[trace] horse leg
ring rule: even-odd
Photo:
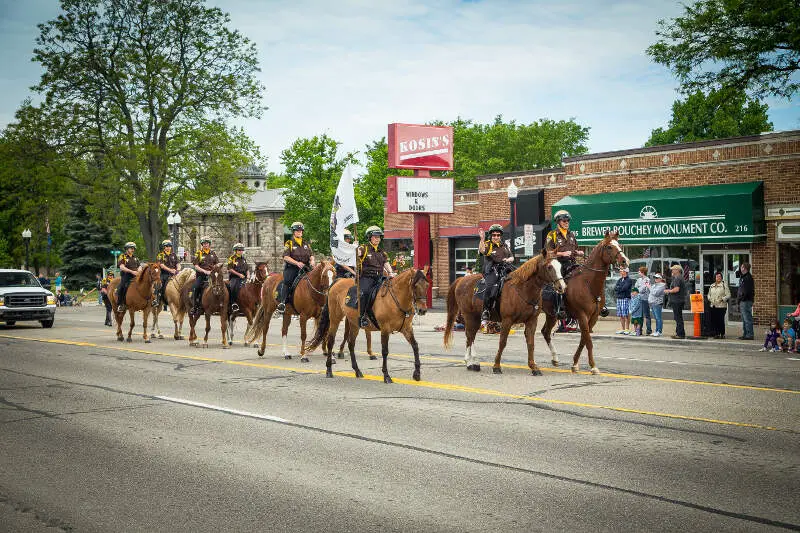
[[[264,325],[262,335],[262,340],[257,352],[259,357],[263,357],[265,351],[266,343],[266,336],[270,325],[272,313],[267,313],[266,310],[263,314]]]
[[[301,362],[310,362],[310,360],[305,353],[306,345],[306,329],[308,317],[301,314],[300,319],[300,327],[301,343],[300,348]]]
[[[288,360],[292,358],[291,354],[289,353],[288,346],[288,330],[291,320],[291,313],[285,312],[283,315],[283,320],[281,333],[282,337],[282,343],[284,358]]]
[[[151,337],[154,336],[153,333],[154,331],[157,338],[161,339],[165,338],[160,330],[160,326],[158,320],[161,310],[161,303],[159,300],[159,306],[154,308],[153,309],[153,324],[151,330]]]
[[[228,316],[223,315],[223,313],[221,310],[220,315],[221,333],[223,349],[229,349],[232,343],[228,338],[229,334],[228,330],[229,320],[230,320]]]
[[[381,331],[381,341],[382,357],[383,361],[382,366],[382,370],[384,378],[384,382],[388,384],[393,383],[393,382],[388,372],[388,368],[387,364],[389,347],[388,346],[390,334],[391,333],[387,332]],[[418,362],[418,354],[416,351],[415,353]]]
[[[588,317],[582,322],[580,322],[582,339],[585,334],[585,343],[587,350],[590,370],[593,375],[599,374],[600,372],[595,363],[593,355],[593,343],[591,335],[591,327]]]
[[[501,328],[498,349],[495,359],[493,367],[493,373],[497,374],[501,374],[502,372],[500,363],[501,359],[502,353],[506,346],[509,333],[512,325],[510,321],[503,320],[501,324]]]
[[[130,326],[127,337],[127,342],[130,343],[132,342],[132,332],[134,328],[135,324],[134,317],[134,311],[130,310],[131,311],[128,311],[130,319]]]
[[[467,366],[467,370],[480,371],[480,360],[475,345],[475,339],[481,324],[470,315],[469,317],[465,317],[465,336],[466,340],[465,361]]]
[[[552,332],[556,319],[554,316],[546,315],[545,322],[541,330],[542,335],[550,351],[552,359],[551,361],[553,366],[555,367],[559,366],[559,362],[558,355],[552,343]]]
[[[367,346],[367,351],[370,358],[371,359],[377,359],[377,356],[374,355],[372,350],[371,333],[370,331],[366,330],[364,330]]]
[[[151,343],[151,339],[149,335],[148,337],[147,327],[149,312],[147,306],[143,311],[143,334],[144,342],[147,343]]]
[[[115,318],[117,325],[117,339],[120,343],[124,341],[124,337],[122,331],[122,323],[124,319],[124,313],[120,313],[115,310],[114,312]]]
[[[528,354],[528,365],[531,371],[534,376],[541,376],[542,372],[536,364],[534,356],[534,344],[537,322],[537,318],[535,317],[527,322],[525,326],[525,336]]]
[[[586,340],[589,335],[588,333],[587,322],[585,314],[580,313],[578,320],[581,330],[581,335],[580,339],[579,344],[573,357],[573,364],[571,368],[572,372],[578,372],[579,368],[579,361],[580,355],[583,349],[586,344]]]
[[[355,373],[356,378],[362,378],[363,374],[360,370],[357,364],[354,350],[355,342],[359,329],[357,326],[351,326],[347,339],[348,343],[348,347],[351,359],[351,366]]]
[[[411,346],[414,354],[414,366],[413,379],[416,381],[420,381],[421,377],[420,368],[421,367],[419,353],[419,347],[414,335],[412,327],[407,327],[409,328],[404,329],[403,334],[404,336]]]
[[[206,320],[205,334],[203,342],[203,348],[208,348],[208,338],[211,327],[210,321],[211,317],[209,313],[205,313],[205,322]]]

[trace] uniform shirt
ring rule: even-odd
[[[234,254],[228,258],[227,267],[229,271],[233,270],[243,275],[246,275],[249,269],[249,265],[244,257],[238,257]],[[229,279],[243,279],[233,275],[229,273]]]
[[[177,256],[174,252],[169,254],[162,251],[157,256],[157,261],[161,264],[173,270],[177,268],[179,261]],[[172,275],[172,273],[165,270],[161,271],[167,274]]]
[[[360,266],[360,276],[367,275],[373,276],[381,275],[384,270],[384,266],[388,261],[388,255],[384,250],[371,244],[360,245],[357,250],[357,256]]]
[[[101,289],[107,289],[113,279],[116,279],[113,277],[107,276],[101,280]]]
[[[127,268],[134,271],[138,269],[140,265],[140,261],[134,256],[129,257],[125,254],[120,256],[118,263],[118,267],[123,265]],[[124,274],[130,274],[128,273],[123,271]]]
[[[210,270],[219,262],[215,253],[212,249],[207,253],[203,252],[202,250],[198,250],[195,255],[193,260],[193,264],[205,270]]]
[[[575,252],[578,251],[578,245],[574,233],[567,230],[566,235],[558,228],[549,232],[546,241],[546,246],[548,251],[562,252],[567,251]],[[559,258],[557,259],[561,260],[564,258]]]
[[[296,261],[303,263],[304,265],[308,265],[313,252],[310,246],[302,239],[298,240],[293,238],[285,242],[283,257],[290,257]]]
[[[498,245],[491,241],[485,243],[485,248],[483,254],[486,259],[484,267],[491,266],[502,263],[507,258],[513,257],[511,251],[507,245],[503,242]]]

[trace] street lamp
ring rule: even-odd
[[[182,219],[179,213],[169,213],[167,217],[167,221],[172,237],[173,249],[177,254],[178,244],[178,238],[179,228],[181,224]]]
[[[510,247],[512,254],[515,255],[516,225],[516,202],[519,190],[512,178],[511,182],[507,188],[507,193],[510,205],[510,232],[511,236],[510,241],[511,242]]]
[[[30,229],[26,228],[26,229],[22,231],[22,237],[24,241],[25,245],[25,269],[28,270],[29,260],[29,247],[30,241],[32,234]]]

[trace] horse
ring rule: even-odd
[[[248,324],[248,329],[251,326],[259,304],[261,300],[261,293],[264,282],[268,275],[267,268],[267,264],[263,262],[257,262],[255,270],[255,279],[244,284],[239,292],[238,301],[239,310],[231,314],[228,318],[228,339],[231,344],[233,343],[233,336],[235,319],[239,317],[245,317]],[[249,342],[244,342],[245,347],[249,346]]]
[[[567,286],[564,299],[567,311],[579,322],[581,338],[573,359],[572,371],[577,372],[579,368],[578,361],[584,346],[587,347],[589,367],[592,374],[599,374],[599,370],[595,365],[591,332],[605,304],[605,282],[609,266],[615,262],[620,266],[626,266],[630,262],[623,252],[618,240],[619,232],[606,232],[604,238],[596,245],[582,265],[576,268],[573,275],[568,275]],[[551,343],[551,333],[557,319],[554,312],[552,299],[543,302],[543,309],[546,314],[546,320],[541,332],[552,355],[552,366],[558,366],[559,362],[557,353]]]
[[[414,350],[414,366],[413,379],[419,381],[421,376],[418,344],[414,336],[413,327],[413,316],[418,312],[423,316],[427,310],[428,266],[423,269],[409,269],[388,280],[380,289],[373,305],[373,313],[379,324],[379,329],[373,323],[365,330],[370,331],[380,331],[383,363],[382,370],[385,384],[393,382],[389,374],[387,364],[389,336],[394,332],[401,332]],[[326,355],[326,377],[332,378],[332,350],[339,324],[344,319],[347,323],[346,332],[352,367],[357,378],[364,377],[356,362],[354,347],[359,329],[359,311],[347,305],[348,292],[355,284],[355,280],[345,280],[334,285],[329,292],[327,302],[322,312],[317,329],[309,347],[311,351],[321,344]]]
[[[344,359],[344,347],[347,341],[349,335],[348,330],[349,326],[347,321],[345,324],[345,333],[339,346],[337,354],[337,359]],[[377,356],[374,355],[372,351],[371,334],[368,330],[364,330],[367,347],[367,352],[370,360],[376,360]],[[353,279],[351,278],[339,278],[334,280],[334,284],[338,281],[342,279]]]
[[[229,294],[223,278],[222,269],[222,264],[218,264],[212,267],[209,277],[208,286],[203,289],[201,303],[206,324],[203,347],[208,348],[208,336],[211,328],[210,321],[211,315],[216,314],[220,316],[222,347],[227,350],[230,346],[227,341],[228,306],[229,300]],[[199,345],[195,327],[200,315],[193,315],[190,312],[189,317],[190,328],[189,345],[195,347]],[[193,298],[191,294],[192,286],[187,284],[184,288],[182,295],[182,302],[185,312],[189,312],[193,306]]]
[[[145,343],[150,343],[151,339],[147,332],[147,324],[149,315],[152,311],[152,300],[155,294],[161,287],[159,263],[144,263],[140,271],[131,281],[126,294],[126,305],[130,318],[130,326],[127,337],[127,342],[132,342],[131,334],[135,325],[133,314],[137,311],[143,311],[143,337]],[[122,323],[126,312],[118,312],[117,295],[116,291],[121,282],[121,278],[115,278],[108,286],[108,297],[111,303],[117,325],[117,340],[121,342],[125,339],[122,332]]]
[[[502,373],[500,362],[511,327],[516,323],[525,323],[525,337],[528,355],[528,365],[533,375],[538,376],[543,374],[534,360],[534,338],[540,310],[542,289],[545,284],[555,283],[560,292],[566,288],[561,271],[561,263],[543,248],[541,253],[527,261],[507,276],[499,302],[501,325],[499,344],[492,371],[497,374]],[[480,362],[473,342],[480,327],[483,302],[475,296],[476,285],[482,278],[483,274],[473,274],[458,279],[449,287],[447,299],[447,319],[444,336],[444,347],[449,348],[452,343],[452,333],[456,318],[460,310],[465,322],[466,346],[465,360],[468,370],[480,371]]]
[[[299,315],[301,339],[300,348],[301,362],[311,362],[306,353],[314,350],[307,350],[305,344],[307,334],[306,329],[307,321],[311,318],[318,320],[329,288],[333,281],[335,274],[335,267],[331,261],[322,261],[308,273],[298,280],[291,303],[287,303],[282,322],[282,342],[284,358],[291,360],[292,356],[288,350],[288,340],[287,335],[292,315]],[[271,277],[262,288],[261,302],[253,322],[252,327],[248,327],[245,337],[246,342],[252,342],[258,335],[262,335],[262,341],[258,351],[258,356],[263,356],[266,344],[266,336],[272,316],[278,304],[276,290],[279,282],[283,280],[282,274]]]
[[[183,269],[170,278],[164,290],[165,298],[173,319],[174,327],[174,340],[183,340],[182,329],[184,318],[187,312],[181,304],[181,292],[186,285],[190,286],[194,281],[196,274],[193,269]],[[161,310],[161,301],[158,306],[154,306],[153,311],[154,316],[151,331],[151,336],[157,335],[158,339],[163,339],[158,322]]]

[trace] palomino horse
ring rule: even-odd
[[[228,318],[228,338],[230,343],[233,344],[235,318],[244,316],[248,324],[248,328],[251,326],[259,304],[261,300],[261,293],[264,282],[268,275],[266,263],[258,262],[255,269],[255,279],[244,284],[241,288],[238,295],[238,302],[239,310],[231,314]],[[245,341],[243,346],[247,347],[249,343]]]
[[[587,347],[589,365],[592,374],[598,374],[599,370],[595,365],[591,332],[605,303],[605,282],[609,266],[615,262],[620,266],[629,265],[629,260],[623,252],[618,240],[618,232],[606,232],[605,237],[593,249],[584,263],[568,279],[564,301],[568,311],[579,323],[581,338],[573,359],[572,371],[577,372],[579,368],[578,361],[583,348]],[[553,310],[553,302],[548,300],[542,304],[547,318],[541,331],[552,355],[552,362],[555,367],[559,364],[557,353],[551,343],[551,334],[557,319]]]
[[[401,332],[413,348],[415,369],[413,373],[414,380],[420,381],[420,369],[419,348],[413,332],[413,317],[416,312],[423,316],[427,310],[426,299],[429,282],[427,277],[428,267],[423,270],[409,269],[388,280],[380,289],[373,305],[374,315],[380,326],[383,364],[382,369],[385,383],[392,383],[387,364],[389,335],[394,332]],[[326,355],[326,377],[333,377],[332,368],[332,351],[339,324],[343,319],[347,321],[348,347],[355,376],[359,378],[364,377],[356,362],[354,347],[359,328],[359,312],[346,304],[349,289],[355,284],[355,280],[345,280],[334,285],[329,292],[327,304],[323,309],[316,332],[309,348],[311,351],[324,342],[323,351]],[[375,325],[370,324],[367,331],[376,331]]]
[[[533,257],[507,276],[503,291],[500,297],[499,306],[501,325],[499,344],[493,367],[493,373],[502,373],[500,362],[512,324],[524,323],[528,357],[528,365],[533,375],[542,374],[534,359],[534,339],[541,303],[541,294],[543,286],[548,283],[555,283],[558,290],[563,291],[566,286],[562,277],[560,262],[543,249],[541,254]],[[444,343],[445,347],[451,346],[453,326],[460,309],[465,322],[466,344],[465,360],[469,370],[480,371],[480,361],[475,348],[474,341],[480,326],[483,301],[475,297],[475,288],[482,275],[474,274],[456,280],[449,288],[447,300],[447,322],[445,326]]]
[[[151,342],[147,329],[148,318],[153,309],[152,302],[155,293],[160,287],[160,268],[158,263],[145,263],[140,271],[131,282],[126,294],[126,305],[130,318],[130,326],[127,337],[127,342],[132,342],[131,336],[135,323],[133,314],[137,311],[143,311],[143,337],[146,344]],[[121,327],[126,312],[117,312],[117,291],[122,278],[114,278],[108,288],[108,297],[111,303],[117,325],[117,341],[125,341]]]
[[[181,304],[181,294],[184,287],[189,286],[194,282],[197,273],[192,269],[183,269],[170,278],[164,290],[166,299],[174,324],[174,340],[183,340],[182,329],[184,319],[186,315],[186,311]],[[161,302],[158,306],[154,306],[153,311],[154,317],[151,332],[152,337],[156,333],[158,338],[163,339],[158,322],[161,310]]]
[[[226,349],[230,347],[227,340],[228,309],[229,295],[222,275],[222,264],[218,264],[211,268],[208,287],[204,288],[201,302],[206,324],[203,345],[204,349],[208,347],[208,337],[211,327],[210,323],[211,315],[220,315],[222,346]],[[199,345],[195,328],[200,316],[189,314],[190,331],[189,340],[189,345],[195,347]],[[182,305],[188,313],[193,307],[193,298],[191,294],[192,286],[187,284],[182,293]]]
[[[299,280],[295,289],[291,304],[287,303],[282,322],[282,342],[284,358],[290,360],[292,356],[288,350],[288,340],[287,336],[292,314],[299,315],[301,339],[300,350],[301,362],[309,362],[306,348],[305,344],[307,333],[306,329],[307,321],[311,318],[318,320],[329,288],[335,276],[335,268],[332,262],[322,261],[314,269]],[[263,286],[262,291],[261,303],[252,324],[248,329],[245,335],[246,342],[252,342],[258,335],[262,335],[262,341],[258,351],[258,356],[263,356],[266,344],[266,336],[272,316],[278,304],[276,289],[279,283],[283,278],[282,274],[270,278]]]

